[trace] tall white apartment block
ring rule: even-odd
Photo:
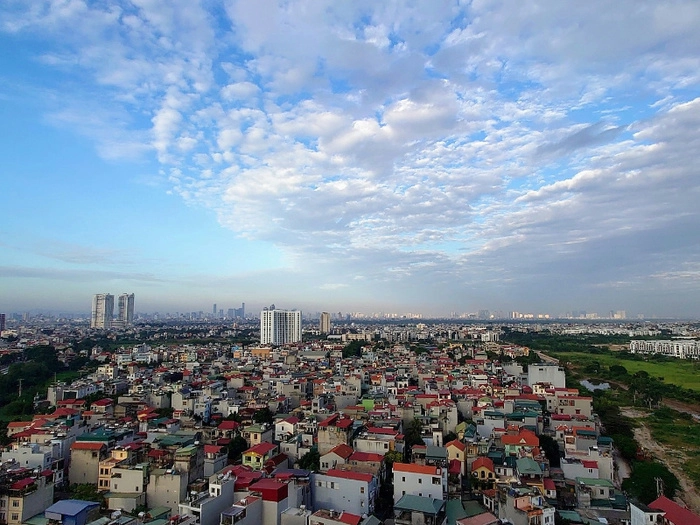
[[[131,326],[133,324],[134,312],[134,294],[122,293],[124,294],[119,295],[118,302],[118,316],[117,318],[121,327]]]
[[[326,312],[322,312],[320,316],[320,320],[319,327],[321,333],[328,334],[330,333],[331,326],[331,322],[330,313]]]
[[[91,319],[91,328],[105,329],[109,329],[112,327],[112,323],[114,307],[114,296],[107,293],[105,294],[96,294],[93,299]]]
[[[261,344],[283,345],[289,343],[300,342],[302,339],[302,332],[301,321],[302,313],[298,310],[282,310],[276,309],[273,304],[271,307],[263,309],[260,316],[261,322],[260,328],[261,332]]]

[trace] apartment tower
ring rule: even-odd
[[[261,313],[261,344],[283,345],[289,343],[300,342],[302,339],[301,316],[301,311],[295,310],[290,311],[277,309],[273,305],[268,308],[264,308]]]
[[[107,293],[103,294],[96,294],[93,299],[91,319],[91,328],[104,329],[110,329],[112,326],[112,322],[114,307],[114,296],[110,294]]]
[[[122,293],[118,299],[118,322],[122,328],[133,325],[134,315],[134,294]]]
[[[321,333],[325,334],[329,334],[331,329],[331,318],[330,313],[326,312],[322,312],[320,316],[319,329]]]

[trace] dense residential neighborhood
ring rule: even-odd
[[[0,522],[12,525],[96,524],[215,525],[305,525],[324,524],[487,525],[491,524],[550,525],[557,523],[654,523],[693,524],[700,519],[663,495],[648,505],[630,499],[621,489],[620,457],[593,409],[593,398],[568,385],[564,368],[552,360],[544,361],[527,347],[499,342],[499,328],[465,327],[459,337],[416,347],[412,334],[397,329],[387,338],[359,332],[280,345],[162,344],[154,340],[108,351],[97,345],[84,352],[91,365],[81,379],[70,382],[52,381],[44,398],[37,396],[33,418],[9,422],[0,473]],[[23,344],[54,344],[61,359],[75,358],[56,339]],[[81,487],[92,487],[92,498],[75,497]]]

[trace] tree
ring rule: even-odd
[[[560,464],[561,454],[559,446],[556,440],[549,436],[541,435],[539,439],[540,439],[540,447],[549,461],[551,467],[555,468],[559,468]]]
[[[623,481],[622,488],[643,503],[648,504],[657,498],[657,491],[656,478],[663,480],[664,491],[664,495],[672,500],[680,486],[679,482],[675,475],[668,470],[663,464],[651,461],[635,461],[632,466],[632,472],[631,476]]]
[[[415,418],[408,426],[404,434],[405,445],[408,453],[410,454],[412,447],[416,445],[424,445],[425,443],[421,436],[422,423],[419,419]]]
[[[253,420],[255,423],[262,424],[267,423],[272,424],[274,420],[274,416],[271,410],[267,407],[265,407],[256,411],[253,415]]]
[[[299,468],[307,470],[316,471],[320,470],[320,454],[318,450],[314,447],[308,452],[302,456],[299,460]]]
[[[99,503],[102,508],[106,508],[106,502],[103,494],[98,491],[96,485],[91,483],[85,483],[81,484],[74,484],[70,486],[70,491],[72,499],[74,499]]]
[[[246,451],[249,447],[247,442],[242,436],[238,435],[232,439],[228,445],[228,463],[233,464],[240,460],[242,453]]]

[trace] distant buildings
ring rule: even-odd
[[[301,322],[302,318],[301,311],[295,310],[288,311],[276,309],[273,304],[268,308],[264,308],[260,315],[261,344],[283,345],[290,343],[298,342],[302,340],[302,326]]]
[[[134,314],[134,294],[122,293],[118,299],[118,315],[116,320],[113,319],[114,309],[114,295],[106,293],[104,294],[96,294],[93,299],[90,328],[105,329],[109,329],[114,327],[124,328],[133,324]]]
[[[320,332],[324,334],[329,334],[331,327],[331,318],[330,313],[326,312],[322,312],[320,316],[320,320],[319,327]]]
[[[123,293],[119,296],[118,305],[118,316],[117,320],[122,327],[130,326],[133,324],[134,312],[134,294]]]
[[[91,328],[104,329],[110,329],[112,326],[113,313],[114,307],[114,296],[110,294],[107,293],[103,294],[96,294],[93,299],[91,318]]]

